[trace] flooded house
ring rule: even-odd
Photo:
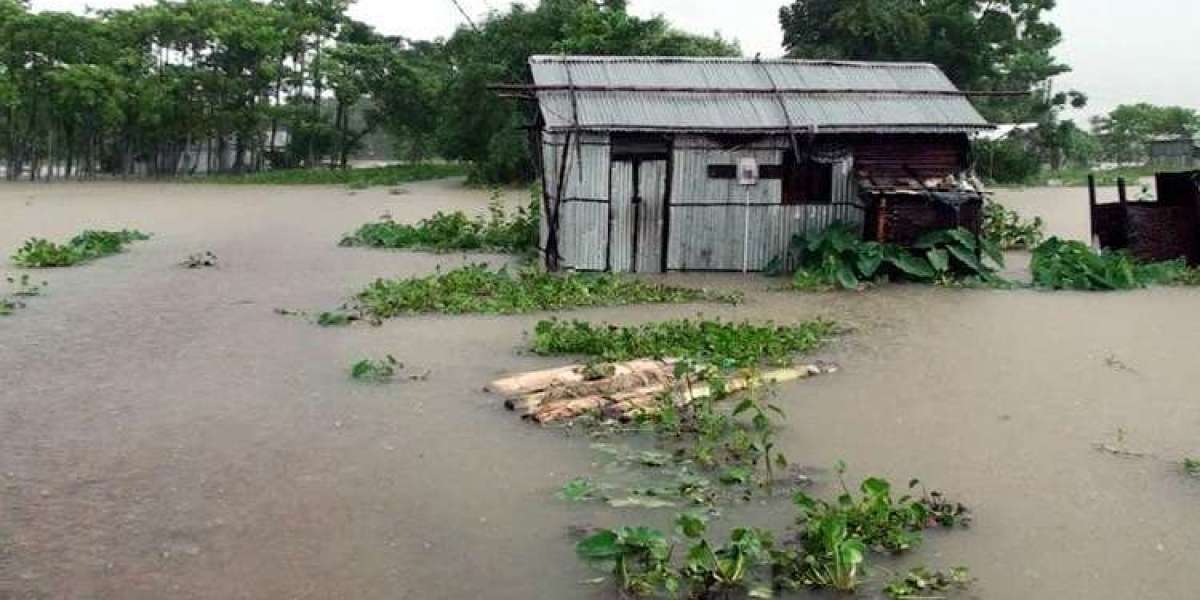
[[[903,242],[920,231],[974,210],[977,217],[981,189],[970,173],[970,136],[991,126],[941,71],[931,64],[705,58],[537,56],[530,58],[533,86],[497,86],[537,103],[537,121],[532,131],[544,182],[543,233],[549,268],[619,272],[708,271],[759,271],[785,253],[794,234],[821,230],[838,221],[861,228],[865,238]]]

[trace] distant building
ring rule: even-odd
[[[1158,167],[1173,169],[1189,169],[1200,165],[1200,145],[1194,137],[1189,135],[1157,136],[1148,142],[1147,146],[1151,165]]]

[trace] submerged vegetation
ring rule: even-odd
[[[350,309],[365,318],[377,320],[415,313],[463,314],[468,313],[511,314],[594,306],[652,303],[675,303],[709,301],[735,303],[740,301],[740,295],[651,283],[611,274],[554,274],[533,270],[522,270],[515,273],[505,268],[494,270],[483,264],[475,264],[428,276],[389,280],[378,279],[354,297]]]
[[[106,231],[88,230],[79,234],[64,244],[59,244],[40,238],[31,238],[11,257],[13,262],[19,266],[30,268],[47,268],[72,266],[98,258],[119,253],[131,242],[150,239],[148,235],[136,230]]]
[[[343,238],[339,245],[378,248],[427,250],[437,252],[464,251],[491,251],[518,254],[531,253],[537,249],[539,233],[539,205],[537,201],[531,202],[528,208],[519,208],[513,215],[504,210],[495,191],[486,216],[472,218],[460,211],[448,213],[440,212],[413,225],[398,223],[386,216],[379,221],[363,225],[354,233]]]
[[[286,169],[240,174],[218,175],[191,178],[187,181],[220,184],[266,185],[344,185],[357,189],[379,186],[392,186],[413,182],[465,175],[466,168],[459,164],[421,163],[347,169]]]
[[[1121,252],[1097,252],[1085,244],[1075,241],[1065,241],[1052,237],[1033,250],[1031,265],[1034,286],[1043,288],[1061,290],[1107,291],[1137,289],[1153,285],[1200,285],[1200,272],[1180,260],[1155,263],[1141,263],[1128,254]]]
[[[5,279],[9,287],[9,291],[0,295],[0,316],[9,316],[17,310],[26,307],[25,299],[42,295],[48,282],[33,283],[28,273],[18,276],[7,276]]]
[[[622,591],[644,597],[722,598],[732,593],[757,598],[773,597],[776,590],[823,588],[852,593],[863,584],[870,552],[894,554],[911,550],[922,542],[922,530],[941,525],[930,517],[929,499],[893,498],[889,481],[870,477],[859,486],[863,496],[857,498],[848,490],[834,502],[814,499],[801,492],[793,499],[798,509],[799,534],[795,540],[780,543],[772,531],[745,527],[733,528],[727,542],[718,544],[707,540],[707,519],[696,513],[681,513],[675,518],[675,537],[646,526],[601,529],[575,544],[580,558],[607,568]],[[945,573],[915,569],[888,584],[883,592],[893,598],[913,598],[918,594],[967,588],[971,582],[967,569],[959,567]],[[964,526],[966,521],[956,521],[945,526]]]
[[[776,265],[793,260],[798,267],[793,277],[793,288],[805,290],[831,289],[837,287],[844,289],[857,289],[865,284],[885,277],[927,283],[959,283],[963,282],[1002,283],[996,274],[997,267],[1004,267],[1003,253],[993,241],[978,237],[962,228],[932,232],[919,239],[911,250],[892,244],[864,241],[856,228],[847,224],[837,223],[820,232],[796,235],[792,240],[788,257],[776,260]]]
[[[748,322],[736,323],[717,320],[691,320],[683,319],[634,326],[596,325],[580,321],[542,320],[535,326],[532,348],[534,352],[544,355],[579,354],[605,361],[619,361],[640,358],[681,358],[720,366],[724,368],[749,367],[765,362],[785,364],[794,355],[814,350],[836,335],[838,328],[834,323],[822,320],[810,321],[794,325],[755,325]]]

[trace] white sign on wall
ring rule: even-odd
[[[759,179],[759,170],[757,160],[752,157],[747,157],[739,159],[738,170],[738,183],[742,185],[754,185],[758,183]]]

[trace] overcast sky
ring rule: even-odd
[[[1200,0],[1061,0],[1051,19],[1063,29],[1065,41],[1058,49],[1060,59],[1073,67],[1073,72],[1060,78],[1056,85],[1059,89],[1078,89],[1090,95],[1091,105],[1077,119],[1113,109],[1117,104],[1141,101],[1179,105],[1200,109]],[[640,15],[664,14],[677,27],[697,33],[719,32],[726,37],[738,40],[747,55],[779,56],[782,52],[777,10],[786,0],[630,0],[631,10]],[[382,32],[424,39],[448,36],[464,20],[449,0],[359,0],[351,12],[357,18],[372,24]],[[34,9],[83,11],[85,6],[101,8],[133,6],[139,0],[32,0]],[[465,10],[478,19],[490,8],[502,9],[510,3],[506,0],[459,0]]]

